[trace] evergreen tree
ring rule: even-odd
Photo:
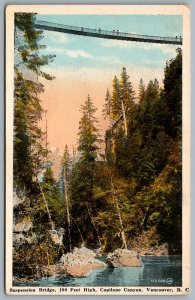
[[[147,101],[153,101],[153,102],[159,98],[159,84],[157,78],[156,80],[156,77],[154,81],[150,80],[146,90],[146,96],[145,96]]]
[[[15,61],[15,67],[19,68],[23,70],[28,70],[32,71],[31,75],[34,75],[35,81],[39,76],[43,77],[48,80],[55,78],[42,71],[41,67],[45,66],[52,61],[55,55],[40,55],[39,50],[43,49],[46,47],[40,44],[40,41],[43,37],[43,31],[35,29],[36,14],[32,13],[15,13],[15,53],[18,57],[19,61]]]
[[[111,124],[112,116],[112,101],[110,93],[108,89],[107,90],[105,100],[104,108],[103,110],[103,114],[104,118],[108,118]]]
[[[120,86],[120,96],[121,104],[122,106],[122,102],[123,103],[126,114],[129,112],[130,112],[134,105],[135,96],[135,92],[133,89],[132,83],[130,82],[129,77],[126,71],[126,68],[123,68],[121,73]]]
[[[59,194],[59,193],[56,180],[55,181],[54,176],[51,165],[49,162],[44,170],[42,182],[40,183],[45,199],[46,200],[48,204],[48,208],[51,216],[51,220],[56,227],[64,227],[64,215],[65,217],[64,208],[64,202],[61,198]]]
[[[114,121],[118,120],[122,113],[122,110],[120,96],[120,86],[118,78],[115,76],[113,80],[112,87],[112,97],[111,106],[112,116]]]
[[[68,239],[66,239],[66,241],[68,240],[69,241],[65,243],[65,247],[68,243],[67,247],[70,252],[72,250],[71,233],[71,199],[70,186],[71,166],[71,158],[69,152],[67,144],[65,147],[63,156],[61,164],[61,170],[58,185],[61,196],[61,197],[64,201],[64,211],[65,211],[64,215],[66,216],[64,221],[66,225]]]
[[[145,97],[145,86],[142,78],[140,79],[139,88],[139,96],[138,96],[140,103],[144,101]]]
[[[65,193],[64,180],[66,174],[67,182],[69,184],[71,173],[72,164],[72,160],[69,151],[67,144],[64,149],[63,157],[62,158],[60,168],[60,172],[58,182],[58,186],[61,197],[63,198],[65,197]]]
[[[39,43],[42,36],[42,31],[34,29],[35,14],[27,13],[16,13],[15,18],[15,52],[17,57],[14,68],[15,72],[14,83],[15,87],[14,94],[14,171],[14,186],[20,188],[30,190],[34,179],[40,171],[42,157],[46,155],[46,150],[42,147],[44,136],[38,125],[42,115],[43,111],[41,106],[40,95],[44,90],[44,86],[38,81],[39,76],[43,77],[49,80],[54,79],[52,77],[41,70],[41,67],[49,63],[53,58],[53,56],[40,56],[39,51],[42,47]],[[27,74],[30,72],[28,77],[35,78],[32,80],[25,79],[25,74]]]
[[[37,83],[29,81],[23,79],[22,74],[17,70],[15,70],[15,89],[14,94],[15,98],[14,115],[14,179],[15,187],[25,188],[30,189],[33,178],[37,176],[40,171],[42,163],[41,158],[46,155],[46,150],[42,146],[44,137],[43,133],[39,127],[38,128],[38,123],[41,118],[41,115],[43,111],[38,98],[37,94],[43,92],[43,86]]]
[[[128,134],[126,139],[123,138],[121,124],[118,122],[113,130],[107,138],[106,145],[114,144],[114,150],[116,159],[113,165],[119,177],[116,179],[115,186],[118,187],[121,179],[127,180],[127,186],[117,191],[120,195],[119,199],[123,199],[120,203],[127,244],[133,245],[133,240],[140,236],[149,232],[153,232],[153,236],[150,237],[150,243],[154,245],[168,242],[170,253],[181,253],[182,203],[181,137],[182,95],[182,55],[181,50],[177,50],[177,57],[166,63],[164,85],[164,89],[160,90],[158,80],[150,81],[146,89],[144,88],[143,81],[140,81],[139,102],[136,109],[133,109],[133,114],[127,115],[128,127]],[[98,219],[102,227],[103,221],[98,213]],[[107,194],[101,193],[100,198]]]
[[[122,112],[124,124],[125,135],[127,136],[128,132],[128,127],[131,132],[131,128],[133,125],[134,113],[135,105],[134,101],[135,97],[135,92],[134,92],[132,84],[129,79],[130,77],[127,75],[126,68],[123,68],[121,73],[120,88],[120,97]]]
[[[81,119],[79,123],[79,131],[78,150],[80,153],[80,160],[88,160],[88,162],[94,163],[97,157],[98,143],[100,142],[99,135],[99,131],[96,125],[97,125],[97,120],[94,115],[97,110],[94,106],[92,101],[89,95],[88,94],[87,100],[86,100],[84,105],[81,106],[81,111],[82,115]]]
[[[39,126],[43,111],[41,104],[40,95],[44,90],[44,86],[39,81],[40,77],[50,80],[54,78],[42,71],[42,67],[52,61],[53,56],[49,55],[40,55],[39,50],[45,47],[39,44],[42,37],[42,31],[34,29],[35,14],[27,13],[15,13],[15,39],[14,84],[14,154],[14,166],[13,170],[14,180],[14,189],[18,194],[22,193],[25,197],[25,201],[18,209],[17,214],[14,210],[14,219],[19,215],[24,222],[27,215],[32,224],[32,230],[31,241],[24,240],[20,243],[14,245],[13,258],[13,272],[17,277],[19,273],[23,276],[36,274],[38,267],[51,263],[54,264],[58,258],[59,252],[59,248],[52,239],[50,232],[54,227],[54,225],[61,227],[63,217],[63,212],[59,199],[58,191],[56,185],[52,172],[51,167],[47,164],[44,174],[42,183],[37,183],[37,179],[43,169],[43,162],[47,154],[47,150],[42,146],[45,136]]]
[[[89,213],[89,207],[93,201],[94,197],[94,184],[95,172],[97,155],[99,139],[99,135],[98,130],[96,125],[97,121],[94,115],[96,110],[89,95],[85,103],[85,104],[81,106],[81,111],[82,115],[79,124],[79,137],[78,144],[79,158],[77,163],[73,167],[71,184],[72,204],[72,211],[73,217],[81,234],[84,240],[89,241],[89,243],[94,243],[94,235],[98,236],[94,231],[94,227],[92,223],[91,217]]]

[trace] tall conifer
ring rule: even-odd
[[[48,64],[54,58],[51,55],[41,56],[38,51],[45,46],[39,45],[39,41],[42,37],[42,31],[34,29],[34,26],[36,15],[29,13],[15,13],[15,62],[14,69],[15,73],[14,80],[15,89],[14,94],[14,171],[14,183],[15,187],[23,188],[30,190],[32,186],[32,182],[40,171],[42,158],[45,154],[47,150],[42,147],[44,137],[43,133],[39,127],[38,124],[41,118],[43,111],[41,106],[40,95],[44,90],[44,86],[39,81],[39,76],[49,80],[54,78],[41,70],[41,67]]]
[[[103,111],[103,115],[105,119],[108,118],[111,124],[112,116],[112,100],[109,90],[107,89],[105,100],[104,108]]]
[[[97,236],[97,234],[94,230],[94,226],[91,215],[89,212],[89,208],[94,199],[94,184],[95,172],[97,156],[99,139],[99,131],[97,127],[97,120],[94,115],[96,110],[89,95],[86,100],[84,105],[81,106],[81,111],[82,115],[79,123],[78,144],[79,157],[77,162],[73,167],[71,184],[72,198],[72,211],[74,220],[76,220],[79,233],[83,237],[81,242],[83,243],[83,240],[90,240],[94,242],[94,236]]]
[[[120,97],[120,86],[118,78],[115,76],[112,83],[112,103],[111,107],[113,119],[114,120],[116,121],[121,116],[122,112]]]
[[[129,80],[130,78],[127,73],[126,70],[126,68],[123,68],[121,73],[120,86],[120,99],[122,103],[123,101],[125,112],[130,112],[134,105],[135,96],[135,92],[133,89],[133,87],[131,81]]]
[[[144,101],[145,97],[145,86],[142,78],[140,79],[139,88],[139,96],[138,96],[140,103]]]

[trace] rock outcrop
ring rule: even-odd
[[[105,268],[107,265],[99,260],[95,259],[96,255],[94,252],[84,247],[80,248],[74,248],[74,252],[65,254],[61,257],[60,262],[64,269],[67,275],[73,277],[84,277],[88,276],[90,272],[94,269]]]
[[[136,251],[124,249],[116,249],[113,253],[109,253],[107,257],[107,260],[109,265],[115,268],[120,267],[141,267],[142,265],[141,259],[139,257]]]
[[[18,245],[22,245],[24,243],[28,242],[29,244],[33,242],[34,241],[36,237],[34,233],[32,232],[33,224],[31,220],[24,217],[20,222],[16,223],[14,223],[13,228],[13,244],[14,246]]]
[[[84,247],[81,248],[74,248],[74,251],[69,253],[63,254],[58,264],[43,267],[42,270],[43,274],[47,276],[55,276],[63,274],[67,276],[74,277],[84,277],[88,276],[91,271],[95,269],[106,268],[107,266],[108,265],[95,258],[96,254],[92,251]]]

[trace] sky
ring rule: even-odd
[[[76,145],[78,138],[78,124],[81,116],[79,110],[89,94],[98,110],[96,115],[99,119],[103,135],[106,124],[101,115],[107,88],[112,91],[112,81],[115,75],[119,78],[122,68],[125,67],[136,92],[137,91],[140,79],[142,77],[146,86],[150,80],[158,79],[161,86],[163,85],[164,69],[167,60],[174,58],[176,54],[175,50],[179,46],[113,40],[101,39],[55,32],[43,31],[44,38],[39,42],[47,46],[41,54],[55,54],[56,56],[53,62],[46,66],[43,70],[56,77],[53,81],[44,81],[45,91],[41,96],[43,108],[47,110],[48,138],[51,149],[59,148],[62,153],[66,143],[72,151],[72,145]],[[173,37],[178,36],[182,36],[182,16],[172,15],[81,15],[43,15],[37,14],[37,20],[52,22],[60,24],[107,30],[117,30],[124,32],[149,35],[166,36]],[[45,120],[43,120],[41,125],[44,130]]]

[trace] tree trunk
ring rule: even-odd
[[[46,161],[48,164],[48,133],[47,118],[47,112],[45,109],[45,114],[46,128],[46,142],[45,140],[46,146]]]
[[[146,227],[147,222],[149,217],[149,213],[152,211],[150,210],[154,208],[154,205],[152,204],[150,204],[145,214],[141,225],[141,229],[145,229]]]
[[[123,101],[121,99],[122,111],[124,123],[125,135],[126,137],[127,135],[127,123],[125,110]]]
[[[121,237],[123,242],[122,249],[124,245],[125,249],[128,249],[126,239],[123,223],[119,207],[117,198],[115,192],[115,190],[112,178],[111,176],[111,182],[112,190],[113,200],[115,204],[117,211],[118,216],[120,224],[121,233]]]
[[[71,223],[70,216],[69,205],[70,207],[69,201],[68,188],[67,179],[66,172],[66,168],[64,165],[64,194],[65,198],[66,210],[67,215],[68,229],[69,246],[70,252],[72,251],[71,233],[70,231]]]
[[[51,226],[52,230],[55,230],[54,224],[52,220],[48,205],[48,204],[43,191],[40,183],[38,183],[40,187],[41,192],[46,208],[47,212]]]
[[[82,241],[82,243],[81,247],[84,247],[85,246],[85,242],[80,230],[80,229],[77,224],[76,224],[78,232],[79,232],[80,237]]]
[[[50,263],[48,250],[46,251],[47,255],[47,264],[49,267]]]

